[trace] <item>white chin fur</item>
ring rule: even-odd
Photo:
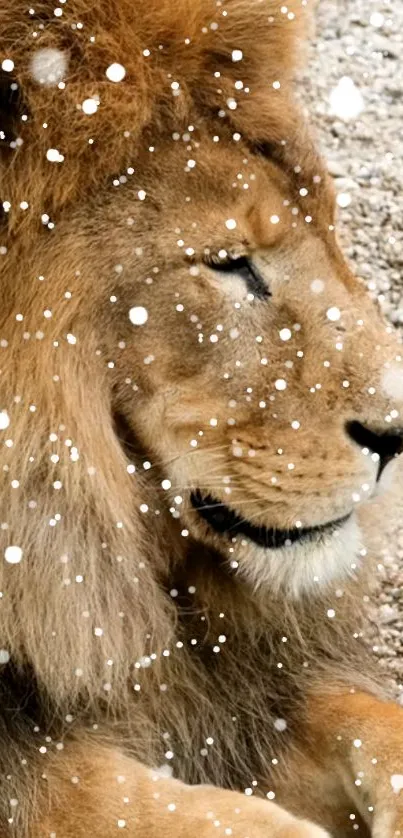
[[[335,531],[290,546],[273,549],[265,549],[250,542],[236,545],[232,556],[238,563],[238,572],[256,589],[266,588],[276,594],[285,594],[288,598],[297,599],[307,593],[321,593],[330,585],[351,575],[359,564],[359,551],[362,546],[361,532],[354,516]]]

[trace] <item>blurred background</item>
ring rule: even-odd
[[[316,14],[317,24],[306,73],[301,78],[301,94],[309,107],[321,148],[336,186],[339,211],[339,233],[346,253],[356,273],[366,281],[371,294],[377,297],[388,318],[403,331],[403,0],[319,0]],[[367,639],[385,670],[385,677],[393,677],[399,700],[403,705],[403,456],[402,460],[389,476],[390,488],[364,511],[363,521],[368,549],[376,555],[375,592],[368,605],[371,620]]]

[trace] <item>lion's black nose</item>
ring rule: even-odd
[[[388,462],[403,451],[403,428],[395,429],[392,431],[385,431],[373,430],[356,421],[351,421],[346,424],[346,430],[352,440],[362,448],[367,448],[374,453],[378,454],[380,458],[380,464],[378,474],[378,479]]]

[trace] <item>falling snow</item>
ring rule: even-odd
[[[376,11],[371,14],[370,19],[370,23],[373,27],[377,28],[381,28],[383,26],[385,19],[384,15],[380,12]]]
[[[64,156],[57,149],[53,148],[49,148],[46,153],[47,160],[50,162],[54,162],[59,163],[63,162],[64,158]]]
[[[16,564],[22,561],[23,553],[21,547],[13,545],[9,545],[5,550],[4,555],[6,562],[12,564]]]
[[[0,430],[4,430],[8,428],[10,424],[10,419],[8,414],[7,411],[3,410],[1,411],[0,412]]]
[[[142,306],[136,306],[131,308],[129,312],[129,318],[132,324],[138,326],[144,325],[148,319],[148,312],[146,308]]]
[[[239,49],[234,49],[232,52],[232,60],[233,62],[237,62],[242,61],[243,57],[243,52]]]
[[[336,87],[331,91],[329,99],[331,113],[343,120],[351,120],[357,118],[364,109],[364,99],[359,89],[350,77],[344,76],[339,81]]]
[[[311,291],[316,294],[319,294],[323,292],[325,288],[325,284],[323,280],[319,279],[316,279],[311,282],[310,287]]]
[[[125,70],[124,66],[119,63],[112,63],[106,70],[106,75],[109,80],[113,82],[117,83],[123,80],[126,74],[126,70]]]
[[[336,198],[337,203],[340,207],[344,208],[348,207],[351,203],[352,199],[351,194],[344,192],[339,192]]]
[[[12,72],[14,68],[14,64],[13,60],[9,59],[4,59],[2,62],[1,67],[4,72],[6,72],[11,73]]]
[[[228,230],[234,230],[237,226],[235,219],[231,218],[230,218],[226,220],[225,225],[226,226]]]
[[[275,386],[276,390],[281,391],[285,390],[287,386],[287,384],[285,380],[280,378],[275,381]]]
[[[82,110],[86,115],[90,115],[95,114],[97,110],[99,105],[99,100],[92,98],[88,98],[83,101],[82,106]]]
[[[37,83],[49,86],[57,85],[66,76],[68,65],[67,55],[58,49],[50,48],[44,48],[38,50],[33,54],[30,67],[32,76]]]
[[[340,310],[337,306],[332,306],[327,310],[326,315],[329,320],[333,322],[340,320],[341,314]]]

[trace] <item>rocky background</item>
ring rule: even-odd
[[[339,209],[339,229],[344,248],[357,274],[365,279],[371,292],[377,296],[391,322],[403,330],[403,0],[318,0],[316,35],[312,47],[308,69],[301,80],[301,93],[315,124],[319,141],[337,188]],[[369,546],[376,552],[378,585],[373,601],[369,605],[371,621],[367,639],[385,670],[385,677],[393,676],[400,701],[403,705],[403,463],[395,476],[392,488],[372,506],[364,519]]]

